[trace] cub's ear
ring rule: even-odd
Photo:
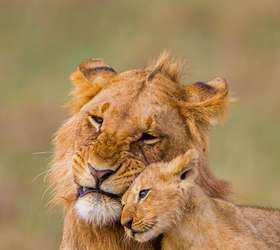
[[[85,104],[89,101],[104,87],[109,84],[110,80],[113,76],[117,74],[115,70],[110,66],[104,63],[103,59],[88,59],[79,65],[75,71],[71,74],[70,79],[74,84],[75,87],[71,94],[72,95],[72,99],[69,104],[70,107],[73,112],[78,112],[84,104]]]
[[[227,81],[221,78],[216,78],[206,83],[198,82],[190,85],[186,85],[185,89],[186,93],[186,100],[179,102],[179,109],[186,123],[189,130],[190,136],[195,137],[199,141],[204,140],[201,136],[201,132],[206,131],[209,127],[209,125],[214,124],[219,121],[223,118],[228,106],[229,101],[229,97],[228,93],[229,91]]]
[[[189,149],[187,152],[182,155],[180,155],[175,158],[170,162],[168,163],[168,167],[172,174],[176,176],[180,175],[185,171],[189,170],[196,166],[198,161],[199,155],[198,151],[194,149]]]

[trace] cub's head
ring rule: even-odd
[[[127,235],[140,242],[146,242],[166,232],[179,221],[186,209],[192,207],[192,197],[193,191],[196,187],[195,180],[197,176],[197,166],[198,152],[192,148],[183,155],[177,157],[170,162],[166,163],[156,163],[149,166],[137,177],[132,185],[124,195],[122,199],[123,207],[121,218],[121,222],[125,229]]]
[[[121,209],[120,198],[137,176],[148,164],[164,160],[169,161],[193,146],[206,154],[207,150],[207,132],[210,125],[221,117],[225,110],[228,102],[228,90],[226,82],[220,78],[204,83],[199,82],[194,84],[184,85],[179,84],[179,65],[164,54],[155,64],[143,69],[127,71],[119,73],[99,59],[91,59],[81,64],[71,76],[75,86],[70,104],[72,115],[68,121],[59,129],[55,141],[55,156],[50,174],[51,183],[54,188],[54,200],[62,201],[66,209],[75,209],[77,216],[88,222],[100,225],[109,224],[119,220]],[[227,197],[226,185],[213,177],[205,165],[201,164],[200,170],[201,182],[212,196],[219,197]]]

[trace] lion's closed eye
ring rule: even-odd
[[[140,141],[144,142],[145,144],[152,145],[160,141],[160,137],[158,137],[149,133],[143,133],[139,140]]]
[[[103,122],[103,118],[93,115],[89,116],[88,117],[89,122],[93,125],[96,130],[99,131],[101,127]]]

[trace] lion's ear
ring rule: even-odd
[[[84,104],[85,105],[89,101],[103,88],[109,83],[111,78],[116,75],[116,71],[113,68],[106,64],[104,62],[102,59],[88,59],[79,65],[75,71],[71,74],[70,79],[74,84],[75,87],[71,94],[72,95],[72,99],[69,106],[73,112],[78,112]]]
[[[200,123],[200,125],[207,126],[216,122],[221,118],[222,118],[227,108],[229,101],[228,91],[229,92],[227,81],[219,77],[205,83],[199,82],[192,84],[188,85],[185,87],[187,99],[182,105],[183,114],[188,118],[192,118],[198,123]]]
[[[206,82],[197,82],[193,84],[187,85],[185,89],[186,89],[187,99],[188,97],[188,102],[194,103],[198,103],[204,101],[206,101],[216,96],[220,96],[221,94],[224,96],[228,94],[228,85],[225,79],[221,78],[222,77],[218,77],[214,79],[205,83]]]

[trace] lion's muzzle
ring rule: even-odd
[[[98,188],[102,182],[112,175],[114,172],[114,171],[109,169],[101,170],[97,170],[97,169],[93,167],[93,165],[88,162],[87,164],[87,168],[88,167],[91,174],[95,180],[96,184],[97,189]]]

